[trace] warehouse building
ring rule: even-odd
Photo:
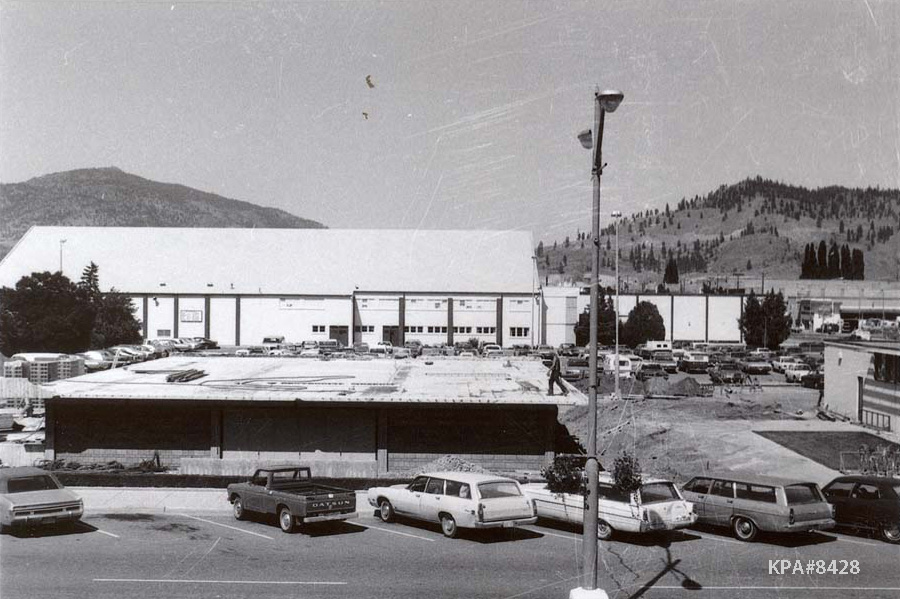
[[[244,474],[261,464],[286,461],[310,463],[319,476],[375,477],[408,472],[450,453],[495,471],[537,470],[552,461],[558,427],[558,405],[587,405],[586,397],[571,387],[568,396],[547,396],[546,368],[535,359],[436,358],[427,360],[357,359],[310,360],[293,358],[177,357],[96,373],[46,386],[52,397],[46,400],[46,457],[86,464],[114,460],[131,465],[159,454],[161,461],[186,474]],[[172,374],[194,370],[203,375],[186,382],[169,382]]]
[[[412,338],[431,345],[476,339],[505,346],[540,343],[540,310],[531,233],[512,231],[152,228],[103,227],[32,227],[0,264],[0,286],[13,287],[20,278],[37,271],[58,271],[77,281],[90,262],[98,264],[101,291],[117,290],[132,297],[146,337],[208,337],[224,345],[254,345],[268,336],[283,336],[289,343],[332,338],[344,343],[390,341],[397,346]]]
[[[874,428],[889,431],[900,431],[900,342],[865,342],[845,341],[839,342],[825,341],[825,387],[823,401],[828,410]]]

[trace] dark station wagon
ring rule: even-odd
[[[868,475],[853,475],[836,478],[823,488],[823,492],[830,503],[835,506],[836,514],[835,518],[838,525],[876,532],[888,543],[900,543],[900,478],[893,478]]]

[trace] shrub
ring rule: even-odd
[[[614,488],[618,492],[628,495],[640,489],[642,483],[641,468],[637,458],[631,455],[627,452],[623,452],[620,456],[615,459],[613,472]]]
[[[547,479],[547,488],[554,493],[567,493],[584,495],[585,486],[584,469],[586,456],[562,455],[557,455],[551,465],[542,469],[542,475]]]

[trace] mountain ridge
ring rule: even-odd
[[[232,199],[179,184],[154,181],[113,167],[76,169],[41,175],[19,183],[0,183],[0,259],[4,256],[31,226],[120,226],[257,228],[327,228],[322,223],[296,216],[280,209],[260,206],[247,201]]]

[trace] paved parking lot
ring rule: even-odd
[[[273,523],[261,520],[236,522],[226,514],[91,514],[72,530],[49,530],[42,533],[4,534],[0,539],[0,594],[5,599],[51,597],[183,597],[193,599],[220,597],[470,597],[566,597],[570,589],[578,585],[582,562],[580,537],[575,529],[544,523],[510,531],[485,531],[453,540],[442,537],[438,526],[408,522],[384,524],[366,510],[359,519],[335,526],[286,536]],[[600,586],[614,598],[686,596],[697,593],[710,597],[897,597],[900,593],[900,548],[866,537],[827,533],[765,538],[754,544],[739,543],[722,530],[703,528],[661,538],[633,535],[600,544]],[[847,574],[826,572],[832,560]],[[806,571],[810,560],[822,560],[822,564]],[[771,570],[776,559],[778,574]]]

